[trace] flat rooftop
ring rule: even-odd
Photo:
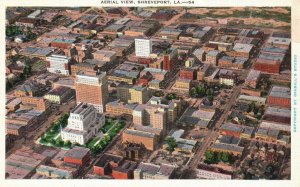
[[[261,72],[256,70],[251,69],[246,79],[246,81],[256,81],[259,77],[261,74]]]
[[[67,91],[71,90],[71,88],[63,86],[59,86],[59,87],[52,89],[49,93],[48,91],[47,95],[56,95],[60,96],[67,92]]]
[[[80,147],[75,147],[71,149],[66,152],[64,156],[67,157],[75,158],[77,159],[81,159],[89,153],[89,149],[88,148]]]
[[[223,130],[228,130],[232,131],[241,132],[243,128],[242,127],[241,125],[238,125],[230,123],[226,123],[222,125],[220,129]]]
[[[121,161],[122,163],[123,157],[115,155],[105,153],[95,165],[96,166],[100,167],[104,167],[105,166],[111,162],[113,162],[119,164]]]
[[[127,134],[131,134],[131,135],[144,137],[149,138],[155,138],[156,135],[154,133],[137,130],[131,129],[125,129],[123,133]]]
[[[275,97],[282,98],[290,99],[291,97],[291,89],[288,87],[277,86],[273,86],[270,92],[269,96]]]
[[[163,164],[161,166],[149,163],[145,163],[144,162],[140,163],[137,169],[141,170],[143,172],[154,175],[158,174],[166,176],[170,176],[173,172],[175,168],[174,166]]]
[[[248,44],[236,43],[233,48],[234,51],[246,53],[250,53],[251,49],[252,51],[253,46],[252,44]]]

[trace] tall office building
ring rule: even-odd
[[[177,49],[172,48],[168,50],[167,50],[163,56],[163,69],[169,71],[173,70],[174,66],[174,62],[177,55]]]
[[[79,104],[83,102],[86,103],[93,105],[99,113],[103,113],[105,110],[105,106],[108,101],[108,90],[107,77],[105,72],[98,73],[92,72],[91,73],[87,72],[82,72],[81,70],[76,76],[75,84],[76,92],[76,100],[77,104]]]
[[[135,39],[135,53],[137,57],[149,57],[152,52],[152,43],[151,39]]]

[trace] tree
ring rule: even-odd
[[[208,96],[212,95],[211,89],[207,89],[206,92],[207,97]]]
[[[211,103],[213,100],[213,96],[212,95],[208,95],[207,98]]]
[[[264,114],[264,109],[261,105],[261,107],[259,107],[258,112],[261,116],[262,115]]]
[[[53,139],[51,139],[50,142],[52,145],[56,145],[56,141]]]
[[[13,84],[9,81],[7,81],[6,84],[6,91],[7,91],[13,87]]]
[[[23,68],[23,73],[26,78],[28,78],[31,74],[31,66],[29,65],[25,65],[24,70]]]
[[[56,140],[56,145],[61,147],[65,144],[64,143],[61,139],[57,139],[59,140]]]
[[[217,155],[212,151],[211,150],[207,150],[205,153],[205,162],[207,162],[209,164],[216,163],[217,161]]]
[[[253,111],[255,108],[255,104],[256,103],[252,102],[251,103],[249,106],[251,110],[249,111]]]
[[[193,88],[191,88],[190,93],[191,98],[192,97],[196,97],[196,93],[197,95],[196,90],[193,86]]]
[[[200,85],[199,84],[196,88],[196,90],[197,94],[201,96],[201,97],[205,95],[206,91],[204,87]]]
[[[71,142],[70,141],[66,141],[65,143],[64,141],[64,147],[66,147],[70,148],[71,146]]]
[[[178,146],[177,145],[176,141],[174,137],[169,137],[167,138],[168,150],[170,154],[176,149],[174,148]]]
[[[223,152],[219,153],[221,154],[221,160],[225,163],[229,161],[229,153]]]

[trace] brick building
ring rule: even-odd
[[[146,149],[153,151],[156,147],[158,142],[158,137],[155,133],[138,130],[132,129],[125,129],[122,135],[122,142],[124,143],[128,142],[131,143],[142,144],[144,145]]]
[[[179,74],[180,78],[185,79],[191,80],[195,80],[197,75],[196,73],[197,73],[195,68],[181,68]]]
[[[50,104],[51,103],[47,100],[43,98],[37,97],[21,97],[21,100],[22,104],[20,106],[21,109],[32,109],[44,112],[45,111],[49,108]]]
[[[107,82],[106,73],[105,72],[94,74],[94,73],[90,75],[90,74],[82,72],[81,72],[76,75],[75,88],[76,86],[76,100],[77,104],[82,103],[86,103],[94,105],[98,112],[103,113],[105,110],[105,106],[108,100],[108,86]]]
[[[220,52],[217,50],[211,50],[213,51],[209,51],[206,55],[206,61],[204,63],[215,65],[215,66],[219,64],[218,63],[220,56]]]
[[[108,175],[112,176],[115,179],[133,179],[133,172],[134,170],[137,166],[136,162],[125,160],[123,157],[115,155],[105,153],[100,159],[94,166],[94,173],[101,176]]]
[[[259,80],[261,76],[261,73],[262,72],[251,69],[246,79],[245,78],[245,82],[244,85],[255,89],[257,86]]]
[[[50,42],[51,47],[54,47],[64,49],[68,49],[72,47],[76,41],[76,39],[69,39],[61,38],[57,38]]]
[[[291,89],[288,87],[274,86],[272,87],[267,99],[267,104],[269,105],[273,105],[290,108],[291,106]]]
[[[123,115],[128,115],[132,116],[132,113],[134,109],[137,105],[138,104],[127,104],[123,102],[121,102],[118,100],[116,101],[114,101],[107,103],[106,107],[106,111],[109,115],[110,114],[118,116]]]
[[[87,164],[90,160],[90,153],[89,149],[81,147],[75,147],[69,150],[68,150],[64,156],[64,162],[78,165],[82,166]]]

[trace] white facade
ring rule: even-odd
[[[46,60],[49,61],[50,65],[47,69],[49,72],[54,73],[65,75],[69,75],[69,63],[71,59],[72,58],[62,55],[52,55],[48,57],[47,56]]]
[[[61,137],[63,141],[69,141],[73,143],[78,143],[82,145],[86,143],[89,139],[96,135],[96,134],[104,124],[105,123],[105,119],[104,115],[99,114],[93,106],[84,103],[80,103],[75,109],[73,109],[68,119],[68,123],[67,127],[63,129],[61,133]]]
[[[135,55],[138,57],[149,57],[152,52],[152,43],[151,39],[135,39]]]
[[[234,84],[234,79],[230,78],[220,78],[220,84],[228,85],[229,86],[233,86]]]
[[[198,172],[197,177],[201,178],[202,179],[209,179],[230,180],[232,178],[231,175],[227,174],[224,174],[212,171],[205,170],[201,169],[197,169]]]

